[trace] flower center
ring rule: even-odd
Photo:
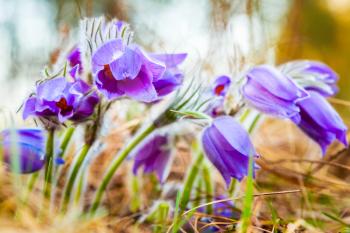
[[[104,70],[103,68],[104,74],[105,76],[109,78],[113,79],[113,75],[111,71],[110,67],[107,63],[105,66],[104,64]]]
[[[57,103],[56,101],[56,106],[61,109],[62,112],[67,112],[71,110],[72,108],[72,107],[68,105],[66,99],[62,97]]]
[[[214,91],[216,95],[221,95],[221,94],[225,87],[224,85],[218,85],[215,89]]]

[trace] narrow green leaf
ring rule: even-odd
[[[254,189],[253,182],[253,164],[254,156],[250,156],[249,163],[249,167],[246,185],[246,190],[244,200],[242,217],[241,218],[241,231],[242,233],[246,233],[251,222],[252,209],[253,205],[253,193]]]

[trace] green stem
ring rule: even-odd
[[[79,205],[81,196],[83,192],[84,184],[85,180],[84,182],[85,175],[84,177],[85,173],[85,169],[83,169],[80,173],[79,182],[77,188],[75,192],[74,202],[77,207]]]
[[[136,213],[140,208],[141,204],[140,187],[139,182],[139,178],[136,176],[132,176],[131,178],[130,176],[131,182],[131,195],[132,195],[131,199],[130,208],[131,212]]]
[[[169,204],[164,202],[165,203],[160,203],[157,209],[156,215],[156,226],[154,230],[155,233],[158,233],[165,232],[165,231],[167,220],[169,213],[170,208]]]
[[[194,184],[196,178],[199,172],[201,165],[202,161],[204,160],[204,156],[202,152],[200,152],[190,168],[184,184],[183,190],[181,196],[179,205],[181,210],[185,210],[190,199],[192,188]]]
[[[65,157],[65,153],[69,143],[75,130],[75,128],[73,127],[71,127],[67,129],[64,135],[64,137],[60,145],[60,154],[59,152],[58,157],[64,158]]]
[[[183,211],[185,210],[190,199],[192,189],[195,182],[195,180],[200,170],[203,159],[204,161],[204,156],[202,152],[200,152],[195,160],[192,164],[188,171],[188,173],[185,180],[182,192],[180,195],[178,201],[177,199],[179,209],[176,212],[174,218],[174,222],[172,230],[173,233],[178,232],[178,231],[184,223],[181,219]]]
[[[90,145],[86,144],[85,144],[82,149],[78,157],[73,166],[73,169],[71,173],[63,195],[62,212],[65,212],[69,203],[70,199],[70,196],[72,192],[73,186],[74,188],[75,181],[81,167],[90,148]]]
[[[197,182],[195,189],[196,192],[194,201],[193,202],[193,206],[195,207],[200,205],[201,203],[201,201],[203,193],[203,180],[199,179]]]
[[[102,181],[97,190],[93,202],[91,206],[90,213],[93,215],[96,211],[100,205],[103,195],[107,187],[113,176],[122,163],[127,157],[132,150],[144,139],[157,128],[155,126],[154,124],[151,124],[146,128],[139,134],[134,137],[128,146],[123,149],[116,158],[117,159],[113,160],[111,164],[106,173],[102,179]]]
[[[261,114],[257,114],[259,115],[256,115],[248,130],[249,135],[251,132],[252,134],[252,132],[256,126],[261,116]]]
[[[48,133],[48,136],[46,146],[46,156],[45,173],[44,192],[44,197],[48,199],[49,201],[51,198],[51,191],[52,177],[53,163],[54,157],[53,159],[54,153],[54,129],[50,129]]]
[[[209,166],[205,165],[203,167],[202,173],[205,186],[206,192],[206,202],[209,203],[213,201],[214,194],[213,187],[213,183],[211,178]],[[212,214],[213,212],[213,205],[207,205],[207,212],[208,214]]]

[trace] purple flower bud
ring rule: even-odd
[[[293,79],[303,87],[307,90],[314,90],[326,97],[335,95],[338,91],[337,82],[339,78],[338,76],[330,67],[323,63],[316,61],[300,60],[296,60],[283,64],[280,68],[284,74]]]
[[[133,171],[135,175],[140,167],[144,167],[143,168],[144,173],[150,173],[155,172],[158,178],[162,183],[166,178],[169,171],[168,166],[170,163],[171,153],[170,140],[169,135],[165,134],[164,135],[160,134],[153,134],[140,146],[134,151],[131,156],[134,157],[135,163],[134,161]]]
[[[219,171],[228,185],[229,185],[231,177],[241,180],[248,174],[249,164],[249,156],[258,156],[251,142],[248,134],[238,122],[234,118],[227,116],[221,116],[214,119],[213,123],[209,126],[205,128],[202,137],[202,144],[206,155]]]
[[[81,53],[79,47],[74,47],[70,52],[67,57],[67,59],[69,63],[70,67],[72,67],[72,68],[78,65],[79,65],[78,68],[79,73],[82,73],[83,68],[82,66]]]
[[[44,132],[39,129],[22,129],[12,130],[8,129],[0,132],[1,142],[1,148],[4,161],[10,167],[12,167],[13,163],[18,162],[19,171],[17,172],[24,173],[31,173],[40,170],[44,166],[45,162],[44,158],[45,154],[45,139]],[[18,155],[18,158],[14,157]]]
[[[225,97],[230,86],[231,82],[230,78],[228,76],[224,75],[217,77],[214,83],[214,85],[212,91],[214,96],[221,96]]]
[[[59,77],[47,80],[39,84],[36,89],[35,95],[28,98],[24,105],[23,118],[25,119],[29,116],[35,116],[47,118],[53,118],[61,123],[67,120],[78,121],[82,121],[93,114],[95,105],[99,102],[99,98],[96,91],[92,91],[91,86],[86,83],[81,79],[77,79],[72,82],[68,81],[65,77]]]
[[[208,114],[213,117],[216,117],[224,114],[224,103],[226,95],[231,83],[231,81],[229,77],[225,75],[224,75],[217,77],[210,92],[210,97],[213,97],[213,100],[209,103],[207,109],[204,111]]]
[[[249,104],[261,112],[275,116],[285,118],[290,118],[296,121],[300,120],[299,112],[300,110],[297,103],[308,96],[307,92],[286,76],[281,73],[278,69],[268,65],[261,65],[253,68],[246,74],[247,82],[242,86],[241,93]]]
[[[337,139],[341,142],[346,146],[348,145],[346,136],[347,128],[338,114],[322,95],[315,91],[309,91],[310,96],[311,97],[297,103],[300,108],[301,121],[296,123],[305,133],[319,144],[322,150],[323,154],[325,154],[327,148],[331,142]]]

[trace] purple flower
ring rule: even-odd
[[[251,142],[248,134],[238,122],[234,118],[227,116],[221,116],[214,119],[213,123],[209,126],[205,128],[202,137],[202,144],[206,155],[219,171],[228,185],[230,182],[231,177],[241,180],[248,174],[249,162],[249,156],[258,156]]]
[[[209,103],[207,109],[204,111],[208,114],[213,117],[216,117],[224,114],[224,103],[226,95],[231,83],[231,81],[229,77],[225,75],[224,75],[217,77],[217,78],[214,83],[209,95],[211,97],[213,97],[213,100]]]
[[[39,129],[19,129],[13,130],[7,129],[0,133],[2,153],[4,161],[7,164],[11,167],[13,167],[13,163],[18,162],[19,173],[31,173],[40,170],[44,166],[45,162],[44,158],[45,152],[45,139],[44,132]],[[14,157],[18,155],[18,158]]]
[[[35,95],[28,98],[24,105],[23,118],[25,119],[29,116],[34,116],[57,119],[61,123],[67,120],[78,121],[83,121],[93,114],[95,105],[99,102],[99,98],[96,92],[92,90],[91,86],[86,83],[77,77],[73,82],[68,81],[65,77],[58,77],[47,80],[39,84],[36,89]],[[78,65],[74,68],[77,69]]]
[[[317,61],[301,60],[292,61],[284,64],[280,68],[284,74],[293,79],[297,82],[307,90],[314,90],[326,97],[335,95],[338,91],[337,82],[339,78],[338,76],[330,67],[323,63]]]
[[[78,65],[79,65],[78,67],[79,73],[82,73],[83,69],[81,57],[81,53],[79,47],[75,46],[70,52],[67,57],[67,59],[69,63],[70,67],[72,67],[72,68]]]
[[[299,112],[300,110],[297,103],[308,96],[307,92],[282,73],[277,69],[268,65],[262,65],[251,68],[246,75],[246,83],[242,86],[241,93],[249,104],[261,112],[275,116],[285,118],[290,118],[296,121],[300,120]]]
[[[153,54],[150,56],[164,63],[166,67],[166,69],[162,77],[157,80],[153,82],[153,84],[159,97],[162,97],[169,94],[175,90],[182,84],[184,75],[182,71],[179,70],[178,65],[179,65],[184,61],[188,54],[184,53],[180,53],[182,54]]]
[[[177,65],[183,61],[186,55],[185,54],[149,55],[136,45],[126,45],[121,38],[111,40],[105,43],[96,50],[92,57],[92,68],[96,84],[99,90],[109,99],[114,99],[125,95],[136,100],[149,103],[157,100],[161,97],[173,91],[182,81],[182,73],[177,69]],[[158,57],[160,60],[153,57]]]
[[[169,171],[167,168],[170,163],[171,153],[171,148],[169,145],[170,142],[169,135],[165,134],[164,135],[160,134],[153,134],[139,147],[135,151],[132,155],[135,161],[134,163],[133,170],[134,174],[136,174],[138,169],[143,166],[144,173],[148,173],[155,172],[160,182],[164,181]]]
[[[206,223],[212,223],[216,221],[214,217],[222,217],[230,219],[238,219],[240,218],[239,214],[235,211],[233,202],[231,199],[230,201],[220,202],[213,204],[214,214],[213,212],[214,218],[210,217],[203,217],[201,218],[201,222]],[[221,230],[220,229],[214,226],[209,226],[208,228],[207,226],[203,232],[209,233],[210,232],[218,232]],[[215,201],[227,199],[228,197],[226,196],[220,195],[215,197]],[[206,212],[204,207],[198,209],[199,212],[201,212],[205,213]]]
[[[296,123],[305,133],[319,144],[322,150],[323,154],[325,154],[327,148],[330,143],[336,139],[337,139],[341,142],[347,147],[348,143],[346,137],[347,128],[338,114],[322,95],[315,91],[309,91],[310,97],[298,103],[300,110],[301,119],[299,123],[297,121]]]

